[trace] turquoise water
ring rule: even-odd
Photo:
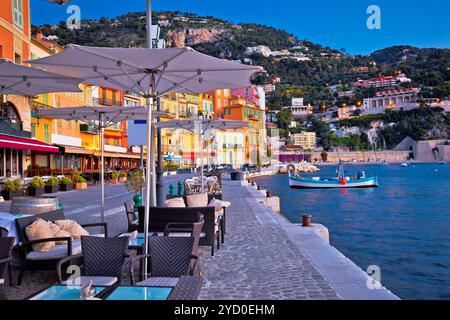
[[[324,224],[330,230],[330,242],[365,271],[369,265],[378,265],[381,269],[381,283],[402,299],[450,299],[450,165],[428,164],[415,164],[403,169],[397,165],[388,165],[346,166],[346,176],[355,176],[358,170],[364,169],[367,176],[378,175],[380,187],[372,189],[333,189],[321,190],[289,189],[287,175],[281,175],[257,178],[257,181],[276,195],[280,197],[282,213],[292,222],[298,222],[302,214],[312,214],[314,222]],[[336,167],[321,167],[320,176],[335,176]],[[317,172],[308,176],[318,176]]]

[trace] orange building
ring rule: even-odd
[[[260,148],[263,144],[264,135],[263,126],[263,111],[255,103],[251,103],[240,97],[233,97],[228,100],[228,105],[222,108],[223,112],[223,118],[232,120],[245,121],[249,121],[249,127],[243,129],[244,162],[256,164],[259,160],[260,154]]]

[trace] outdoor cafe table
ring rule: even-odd
[[[34,294],[25,300],[55,300],[64,301],[62,300],[70,301],[85,300],[81,296],[81,292],[79,287],[66,285],[56,285],[52,285],[45,288]],[[104,286],[95,286],[96,292],[94,298],[99,298],[106,293],[108,287]]]
[[[16,219],[24,217],[31,216],[30,214],[10,213],[4,212],[0,212],[0,227],[1,227],[7,230],[8,232],[7,236],[9,237],[13,237],[15,238],[14,245],[17,245],[19,241],[16,223]]]

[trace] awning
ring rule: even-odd
[[[60,145],[63,149],[64,147],[64,153],[67,154],[78,154],[89,155],[93,155],[94,151],[81,147],[68,146]]]
[[[17,137],[5,135],[0,134],[0,147],[7,148],[36,151],[49,152],[55,153],[59,151],[59,148],[45,143],[34,139]]]

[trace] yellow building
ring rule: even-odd
[[[292,134],[290,138],[293,145],[302,147],[303,149],[307,150],[311,150],[315,148],[316,146],[316,133],[314,132],[299,132],[301,133]]]

